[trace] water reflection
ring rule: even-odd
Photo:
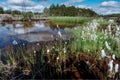
[[[10,23],[4,22],[1,23],[0,26],[5,26],[5,27],[9,25],[10,25],[14,28],[22,27],[23,28],[32,28],[37,26],[37,27],[42,25],[42,26],[46,27],[50,27],[50,29],[55,30],[53,29],[57,29],[57,25],[59,25],[61,29],[70,28],[71,28],[77,25],[78,24],[68,23],[55,23],[48,21],[35,21],[37,22],[33,21],[35,22],[31,21],[30,22],[28,21],[22,22],[18,21],[20,22],[14,22]]]
[[[1,25],[4,26],[7,24],[3,22],[2,21]]]
[[[57,29],[57,25],[59,25],[59,28],[64,30],[66,28],[72,28],[80,24],[68,23],[57,23],[49,22],[49,25],[52,30]]]
[[[58,31],[62,32],[61,33],[61,34],[66,35],[66,32],[63,30],[67,27],[73,27],[76,25],[72,24],[74,25],[69,25],[53,24],[52,22],[46,21],[40,21],[36,22],[20,22],[4,23],[4,22],[0,24],[0,47],[4,45],[4,47],[7,43],[7,45],[12,43],[14,39],[15,40],[19,40],[19,42],[27,41],[28,42],[44,41],[47,40],[52,40],[54,39],[50,36],[53,35],[57,35]],[[59,25],[60,29],[57,28],[57,25]],[[7,36],[4,36],[5,35]]]

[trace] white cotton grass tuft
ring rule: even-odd
[[[88,61],[86,61],[86,64],[89,65],[91,63]]]
[[[58,23],[57,26],[58,32],[57,33],[60,38],[62,37],[62,34],[59,29],[60,29]]]
[[[112,59],[116,60],[115,59],[115,54],[113,54],[112,57]]]
[[[53,45],[52,49],[56,48],[54,47]]]
[[[57,28],[59,28],[59,25],[57,23]]]
[[[105,41],[105,45],[108,50],[112,50],[111,49],[107,41]]]
[[[49,51],[51,50],[47,49],[47,53],[51,52]]]
[[[15,40],[13,40],[12,44],[15,45],[17,45],[19,43]]]
[[[58,31],[58,36],[61,37],[62,37],[62,35],[60,31]]]
[[[106,54],[103,48],[101,51],[101,54],[102,58],[106,57]]]
[[[106,35],[106,37],[108,33],[106,29],[105,28],[104,33]]]
[[[35,53],[36,53],[35,49],[34,52]]]
[[[84,39],[85,33],[86,32],[82,31],[82,36],[81,37],[84,41],[85,37]]]
[[[67,42],[64,43],[67,44]]]
[[[111,31],[111,25],[108,25],[108,30]]]
[[[49,37],[54,38],[54,36],[52,35]]]
[[[35,45],[39,46],[41,44],[38,43]]]
[[[113,69],[113,60],[110,60],[108,64],[109,69],[108,70],[110,73]]]
[[[119,69],[119,64],[115,64],[115,73],[118,73]]]
[[[97,39],[97,35],[95,33],[90,35],[91,40],[95,40],[94,41]]]
[[[113,23],[115,21],[113,19],[109,19],[109,22]]]
[[[57,63],[58,62],[60,58],[59,59],[59,55],[56,59],[57,59]]]
[[[115,35],[118,36],[120,35],[120,31],[116,31]]]
[[[76,26],[75,28],[74,26],[74,30],[77,30]]]
[[[59,60],[59,57],[57,57],[57,60]]]
[[[119,32],[120,28],[119,26],[116,26],[117,32],[118,30]]]
[[[64,50],[64,53],[68,52],[67,51],[65,47],[63,50]]]

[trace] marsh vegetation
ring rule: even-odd
[[[45,8],[43,13],[22,12],[16,11],[6,11],[1,8],[0,9],[0,13],[4,14],[5,13],[11,14],[18,19],[20,18],[23,21],[12,20],[10,17],[10,21],[6,22],[1,20],[0,29],[0,79],[6,80],[7,79],[63,79],[98,79],[102,80],[111,79],[120,79],[120,29],[119,20],[118,22],[113,19],[105,20],[104,17],[112,16],[114,15],[102,16],[97,14],[93,11],[89,9],[75,8],[77,7],[72,6],[68,7],[64,5],[52,5],[48,8]],[[42,21],[38,20],[38,22],[33,22],[32,19],[40,19],[41,17],[47,19]],[[2,48],[1,46],[2,43]]]
[[[119,73],[119,69],[120,61],[119,63],[120,57],[120,40],[119,42],[120,36],[120,26],[112,22],[111,21],[104,25],[105,27],[106,28],[101,27],[101,22],[105,20],[99,19],[100,20],[92,19],[85,19],[81,18],[65,17],[66,18],[60,17],[62,18],[50,18],[50,20],[57,23],[62,21],[68,23],[72,23],[76,22],[77,23],[82,22],[80,21],[86,22],[85,25],[76,25],[76,27],[71,28],[67,28],[64,30],[71,34],[69,39],[67,40],[63,40],[62,37],[63,37],[62,33],[58,30],[57,35],[59,36],[54,40],[52,41],[33,42],[28,44],[19,45],[17,41],[12,41],[13,45],[7,47],[3,49],[0,50],[5,52],[1,52],[0,73],[1,79],[119,79],[120,77]],[[59,29],[61,26],[58,24],[53,24]]]

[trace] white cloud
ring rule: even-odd
[[[6,2],[11,3],[23,3],[25,1],[23,0],[9,0]],[[29,0],[25,0],[27,1]]]
[[[7,10],[7,7],[5,3],[4,2],[0,2],[0,7],[4,8],[4,10]]]
[[[38,12],[42,12],[44,8],[44,6],[40,5],[36,5],[33,7],[34,6],[28,7],[24,7],[12,5],[11,6],[10,4],[9,9],[16,10],[23,11],[27,10],[26,11]]]
[[[26,7],[27,12],[28,11],[37,12],[43,12],[43,11],[45,7],[42,5],[37,5],[33,7]]]
[[[83,2],[85,0],[70,0],[68,1],[75,2]]]
[[[65,4],[66,6],[70,6],[74,4],[75,3],[82,2],[86,0],[69,0],[61,4]]]
[[[8,0],[7,3],[11,5],[22,6],[34,6],[36,4],[31,0]]]
[[[104,2],[103,3],[102,1],[101,6],[105,6],[114,7],[118,7],[119,4],[120,6],[120,3],[116,1],[106,1]]]
[[[44,9],[46,7],[41,4],[35,3],[34,1],[30,0],[9,0],[6,2],[2,2],[1,1],[0,6],[4,8],[4,10],[13,10],[26,11],[24,10],[28,11],[37,12],[42,12]],[[25,6],[23,6],[23,1],[25,1]],[[7,5],[7,6],[6,7],[6,5]]]
[[[100,14],[109,14],[120,13],[120,2],[114,1],[105,1],[100,4],[101,5],[95,6],[93,8],[93,10]]]
[[[23,8],[25,9],[26,8],[27,11],[38,12],[42,12],[45,7],[49,7],[48,6],[49,3],[47,2],[51,0],[37,0],[41,3],[37,3],[33,0],[8,0],[5,2],[0,2],[0,6],[4,8],[4,10],[10,9],[11,10],[18,10],[23,11]],[[89,8],[100,14],[109,14],[116,13],[120,13],[120,2],[108,0],[109,1],[105,1],[98,5],[93,6],[83,5],[75,5],[75,3],[77,3],[85,1],[86,0],[66,0],[66,2],[60,4],[66,4],[64,5],[69,6],[73,5],[80,8]],[[25,1],[25,6],[27,7],[24,8],[23,5],[23,4]]]
[[[120,2],[108,0],[109,1],[105,1],[98,5],[93,6],[83,5],[76,5],[76,7],[83,8],[87,8],[91,9],[97,13],[100,14],[109,14],[120,13]],[[69,0],[61,4],[64,4],[68,6],[74,5],[74,3],[86,1],[84,0]]]
[[[113,14],[120,13],[120,2],[114,1],[105,1],[100,4],[96,6],[91,6],[81,5],[77,5],[77,7],[82,8],[89,8],[93,10],[99,14]]]
[[[36,11],[34,12],[40,11],[38,12],[42,12],[45,7],[41,5],[36,5],[33,9],[35,10],[32,12]]]
[[[78,5],[75,7],[82,8],[89,9],[87,8],[91,9],[91,7],[90,6],[82,5]]]

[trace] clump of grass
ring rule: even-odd
[[[107,21],[103,19],[100,19],[98,20],[99,26],[105,26],[112,25],[116,25],[117,23],[113,21]]]
[[[82,17],[49,17],[48,19],[53,22],[55,23],[59,22],[64,23],[69,23],[80,24],[84,24],[92,20],[94,18]]]
[[[38,75],[38,79],[39,78],[45,79],[43,78],[49,79],[55,76],[61,78],[61,65],[63,58],[63,57],[68,56],[64,53],[68,53],[66,51],[67,47],[66,46],[67,44],[60,40],[59,42],[56,41],[53,43],[54,42],[50,43],[48,41],[47,45],[46,42],[44,45],[44,42],[41,46],[40,43],[38,46],[37,44],[29,47],[30,49],[31,47],[31,52],[27,52],[27,49],[24,49],[22,46],[16,45],[12,47],[11,48],[9,52],[5,51],[4,56],[4,60],[2,61],[0,61],[0,72],[1,70],[0,74],[1,76],[0,78],[3,79],[21,79],[23,77],[25,80],[25,77],[22,76],[25,76],[26,76],[32,79],[36,79]],[[7,70],[7,71],[8,76],[7,74],[6,76],[5,73],[3,73]],[[14,70],[18,70],[17,74],[16,76],[16,71]],[[3,61],[7,62],[4,65]],[[4,69],[4,66],[6,66],[8,67]],[[40,48],[38,49],[36,51],[36,48]],[[59,77],[58,75],[59,73]],[[38,47],[35,47],[36,46]]]
[[[98,23],[95,19],[93,22],[89,24],[89,22],[87,26],[77,27],[73,29],[69,29],[71,30],[69,31],[73,33],[72,37],[75,37],[75,40],[72,45],[72,49],[82,51],[85,53],[89,53],[93,55],[94,56],[99,56],[101,54],[101,50],[104,49],[106,51],[107,55],[115,54],[117,57],[118,58],[120,58],[120,54],[119,53],[120,49],[119,44],[120,44],[117,40],[116,42],[116,38],[118,40],[119,37],[115,36],[115,34],[112,35],[112,29],[110,32],[107,25],[107,27],[106,30],[101,31],[98,26],[100,25],[99,20]],[[112,50],[107,49],[106,45],[105,44],[106,40],[107,41],[111,49]],[[117,30],[116,33],[118,32]]]

